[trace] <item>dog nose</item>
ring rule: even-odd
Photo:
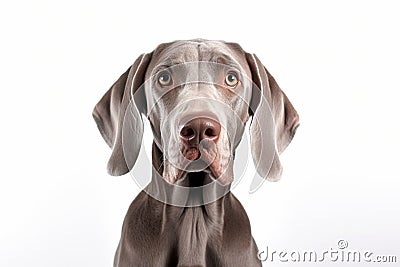
[[[184,125],[180,132],[181,139],[187,142],[197,141],[199,142],[205,139],[216,142],[219,137],[221,129],[221,125],[217,121],[207,118],[202,117],[196,118],[191,120]]]

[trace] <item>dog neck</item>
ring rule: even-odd
[[[182,195],[182,191],[175,189],[179,186],[172,185],[162,178],[162,163],[163,155],[160,149],[153,143],[152,153],[153,165],[153,172],[157,171],[156,175],[153,174],[152,180],[133,203],[131,209],[137,214],[139,209],[140,219],[136,220],[137,216],[133,215],[126,217],[132,219],[125,225],[134,225],[133,229],[142,232],[147,232],[149,237],[156,233],[157,238],[162,237],[158,242],[164,241],[168,244],[175,244],[168,247],[170,255],[180,255],[171,257],[171,266],[206,266],[207,259],[212,261],[216,255],[225,249],[227,244],[234,239],[238,238],[240,243],[249,249],[257,250],[251,246],[252,240],[249,222],[245,211],[240,203],[229,190],[230,186],[225,187],[226,191],[213,201],[196,206],[189,202],[195,198],[207,198],[203,195]],[[215,186],[215,191],[207,190],[209,194],[220,194],[220,186]],[[170,203],[188,203],[190,205],[174,205]],[[154,218],[143,223],[141,218]],[[240,235],[238,234],[236,229],[240,229]]]
[[[205,265],[205,262],[191,262],[195,259],[205,259],[207,250],[211,248],[217,251],[221,249],[224,224],[225,208],[226,202],[231,201],[230,186],[223,187],[228,192],[221,192],[217,190],[222,186],[216,186],[210,190],[203,192],[201,190],[194,194],[190,191],[182,191],[181,186],[174,186],[162,178],[163,166],[162,162],[163,154],[154,142],[153,145],[152,153],[153,169],[152,180],[145,190],[150,196],[152,205],[151,209],[156,210],[160,219],[160,227],[161,232],[167,235],[172,234],[175,236],[177,244],[177,255],[179,255],[179,265],[190,266],[194,264]],[[202,202],[205,198],[210,198],[210,194],[219,194],[222,196],[209,203]],[[191,182],[191,186],[197,186],[196,182]],[[204,203],[202,205],[193,205],[194,203]],[[174,205],[170,203],[182,203],[179,205]],[[187,189],[194,189],[191,187],[187,187]]]

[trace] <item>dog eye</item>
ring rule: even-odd
[[[164,72],[160,74],[158,78],[158,81],[161,86],[166,86],[171,85],[172,81],[170,74],[166,72]]]
[[[230,87],[234,87],[238,84],[238,80],[235,74],[229,73],[228,73],[225,78],[225,83]]]

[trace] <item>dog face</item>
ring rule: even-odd
[[[165,180],[173,184],[180,184],[193,174],[197,180],[200,172],[225,185],[233,181],[233,163],[234,151],[240,140],[247,120],[252,116],[252,123],[250,127],[251,146],[254,163],[260,176],[272,180],[278,180],[282,169],[279,160],[279,155],[290,142],[298,125],[298,116],[295,110],[275,81],[255,55],[245,53],[238,44],[217,41],[193,40],[191,41],[178,41],[160,45],[151,53],[140,56],[135,62],[117,81],[95,107],[93,115],[104,138],[113,150],[108,166],[109,172],[113,175],[120,175],[129,171],[135,163],[140,148],[143,131],[141,112],[149,119],[153,132],[155,144],[162,153],[160,172]],[[123,132],[127,125],[134,134],[123,141]]]
[[[171,44],[160,46],[154,52],[145,76],[147,81],[145,89],[147,112],[153,131],[156,143],[163,153],[163,176],[168,182],[181,184],[186,176],[192,172],[197,173],[197,179],[200,173],[208,173],[210,177],[224,184],[229,184],[233,178],[233,160],[234,150],[243,133],[244,126],[249,117],[249,105],[251,97],[252,85],[248,77],[252,77],[246,60],[244,52],[235,45],[212,41],[179,41]]]

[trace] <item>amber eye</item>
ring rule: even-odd
[[[228,73],[225,78],[225,83],[230,87],[234,87],[238,84],[238,80],[235,74],[229,73]]]
[[[160,74],[158,78],[158,81],[161,86],[167,86],[171,84],[172,82],[172,80],[170,74],[166,72],[164,72]]]

